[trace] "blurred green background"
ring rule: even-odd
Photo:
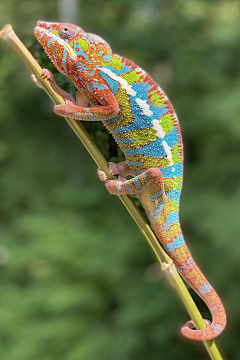
[[[18,57],[4,42],[0,41],[0,183],[1,190],[0,213],[0,351],[2,360],[173,360],[189,359],[200,360],[209,358],[202,344],[188,341],[180,335],[180,327],[190,318],[174,292],[161,277],[154,255],[138,229],[117,198],[109,195],[96,175],[96,166],[64,119],[53,114],[51,102],[45,93],[31,82],[29,73]],[[167,93],[179,117],[185,146],[185,173],[180,215],[183,232],[194,257],[222,298],[228,314],[228,327],[216,342],[224,358],[234,360],[240,358],[239,342],[240,324],[240,249],[239,244],[240,222],[240,7],[240,1],[168,0],[82,0],[72,15],[84,30],[98,34],[108,41],[114,51],[130,59],[148,71]],[[59,21],[66,20],[60,10],[65,1],[39,0],[0,0],[0,26],[11,23],[16,33],[30,49],[42,66],[55,70],[34,38],[33,30],[37,20]],[[86,124],[87,128],[103,153],[108,160],[121,161],[122,157],[113,141],[100,124]],[[65,77],[55,71],[54,75],[57,82],[71,93],[75,91]],[[201,301],[193,294],[204,316],[209,315]]]

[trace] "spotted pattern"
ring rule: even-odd
[[[112,53],[110,46],[99,36],[85,32],[79,27],[69,24],[39,22],[35,30],[35,35],[58,70],[70,78],[76,86],[79,93],[85,96],[93,106],[85,108],[78,104],[69,103],[65,105],[55,106],[54,111],[58,114],[64,116],[70,116],[77,120],[94,121],[101,121],[111,133],[126,157],[125,165],[113,165],[120,176],[135,175],[130,180],[122,179],[104,182],[110,193],[119,195],[124,194],[138,194],[155,233],[160,242],[172,259],[176,267],[182,276],[205,302],[211,311],[213,319],[212,324],[203,330],[193,330],[194,324],[189,321],[182,329],[182,333],[189,338],[199,340],[208,340],[214,338],[222,332],[226,324],[226,315],[221,300],[196,265],[184,241],[179,221],[179,204],[182,185],[183,167],[183,148],[181,134],[178,119],[170,102],[163,90],[158,86],[146,72],[132,62]]]

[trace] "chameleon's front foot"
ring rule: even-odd
[[[41,73],[42,78],[51,81],[49,82],[54,82],[53,78],[53,74],[47,69],[43,68],[42,71],[42,75]],[[33,75],[32,73],[31,78],[36,85],[41,88],[43,87],[41,85],[34,74]]]
[[[56,82],[55,83],[53,75],[50,70],[44,68],[43,67],[41,76],[44,80],[48,80],[50,83],[53,89],[61,96],[62,96],[65,101],[69,101],[75,104],[75,102],[71,95],[66,92],[60,88]],[[31,77],[33,81],[38,87],[42,88],[41,84],[39,82],[34,74],[32,74]]]
[[[66,104],[59,105],[55,105],[54,107],[54,111],[57,115],[62,116],[66,116],[71,117],[75,119],[77,118],[77,107],[72,101],[66,100]]]
[[[50,70],[43,68],[42,71],[42,78],[51,81],[49,82],[54,82],[53,75]]]
[[[44,80],[48,80],[51,82],[55,81],[53,79],[53,75],[50,70],[46,69],[42,69],[42,77]]]

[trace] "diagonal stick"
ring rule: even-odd
[[[155,235],[146,221],[141,214],[139,210],[128,195],[120,195],[119,197],[122,202],[134,220],[149,243],[156,255],[160,264],[165,265],[166,271],[164,271],[169,282],[175,289],[179,295],[195,325],[198,330],[206,328],[204,321],[199,311],[189,293],[182,279],[178,273],[171,259],[163,249],[157,239]],[[51,99],[55,105],[60,104],[65,104],[63,98],[56,93],[51,86],[48,80],[42,78],[42,68],[17,36],[10,25],[6,25],[0,32],[0,37],[7,41],[18,54],[28,68],[34,74],[38,81]],[[68,117],[65,117],[66,120],[83,144],[99,168],[106,174],[108,179],[113,179],[116,178],[109,174],[107,162],[87,132],[81,122]],[[213,340],[208,340],[203,342],[212,360],[223,360]]]

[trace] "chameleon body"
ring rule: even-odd
[[[55,83],[50,72],[44,74],[51,82],[53,87],[66,101],[66,105],[55,105],[54,110],[58,115],[71,117],[77,120],[92,121],[102,121],[120,147],[126,158],[126,162],[118,164],[110,163],[110,173],[119,175],[118,180],[108,180],[104,183],[111,194],[138,194],[153,229],[159,241],[171,258],[180,274],[203,300],[210,310],[213,318],[212,323],[206,320],[207,328],[202,330],[194,330],[194,323],[190,321],[182,327],[182,332],[186,337],[197,340],[208,340],[214,338],[222,332],[226,324],[226,316],[224,308],[220,299],[195,263],[184,241],[179,221],[179,202],[182,185],[183,167],[183,150],[182,139],[178,119],[170,102],[163,91],[146,72],[132,62],[118,55],[112,53],[110,46],[99,36],[85,32],[76,25],[44,22],[39,21],[34,33],[57,69],[71,79],[78,90],[75,101]],[[99,175],[102,180],[106,180],[104,173],[99,169]],[[129,180],[125,179],[128,174],[134,176]]]

